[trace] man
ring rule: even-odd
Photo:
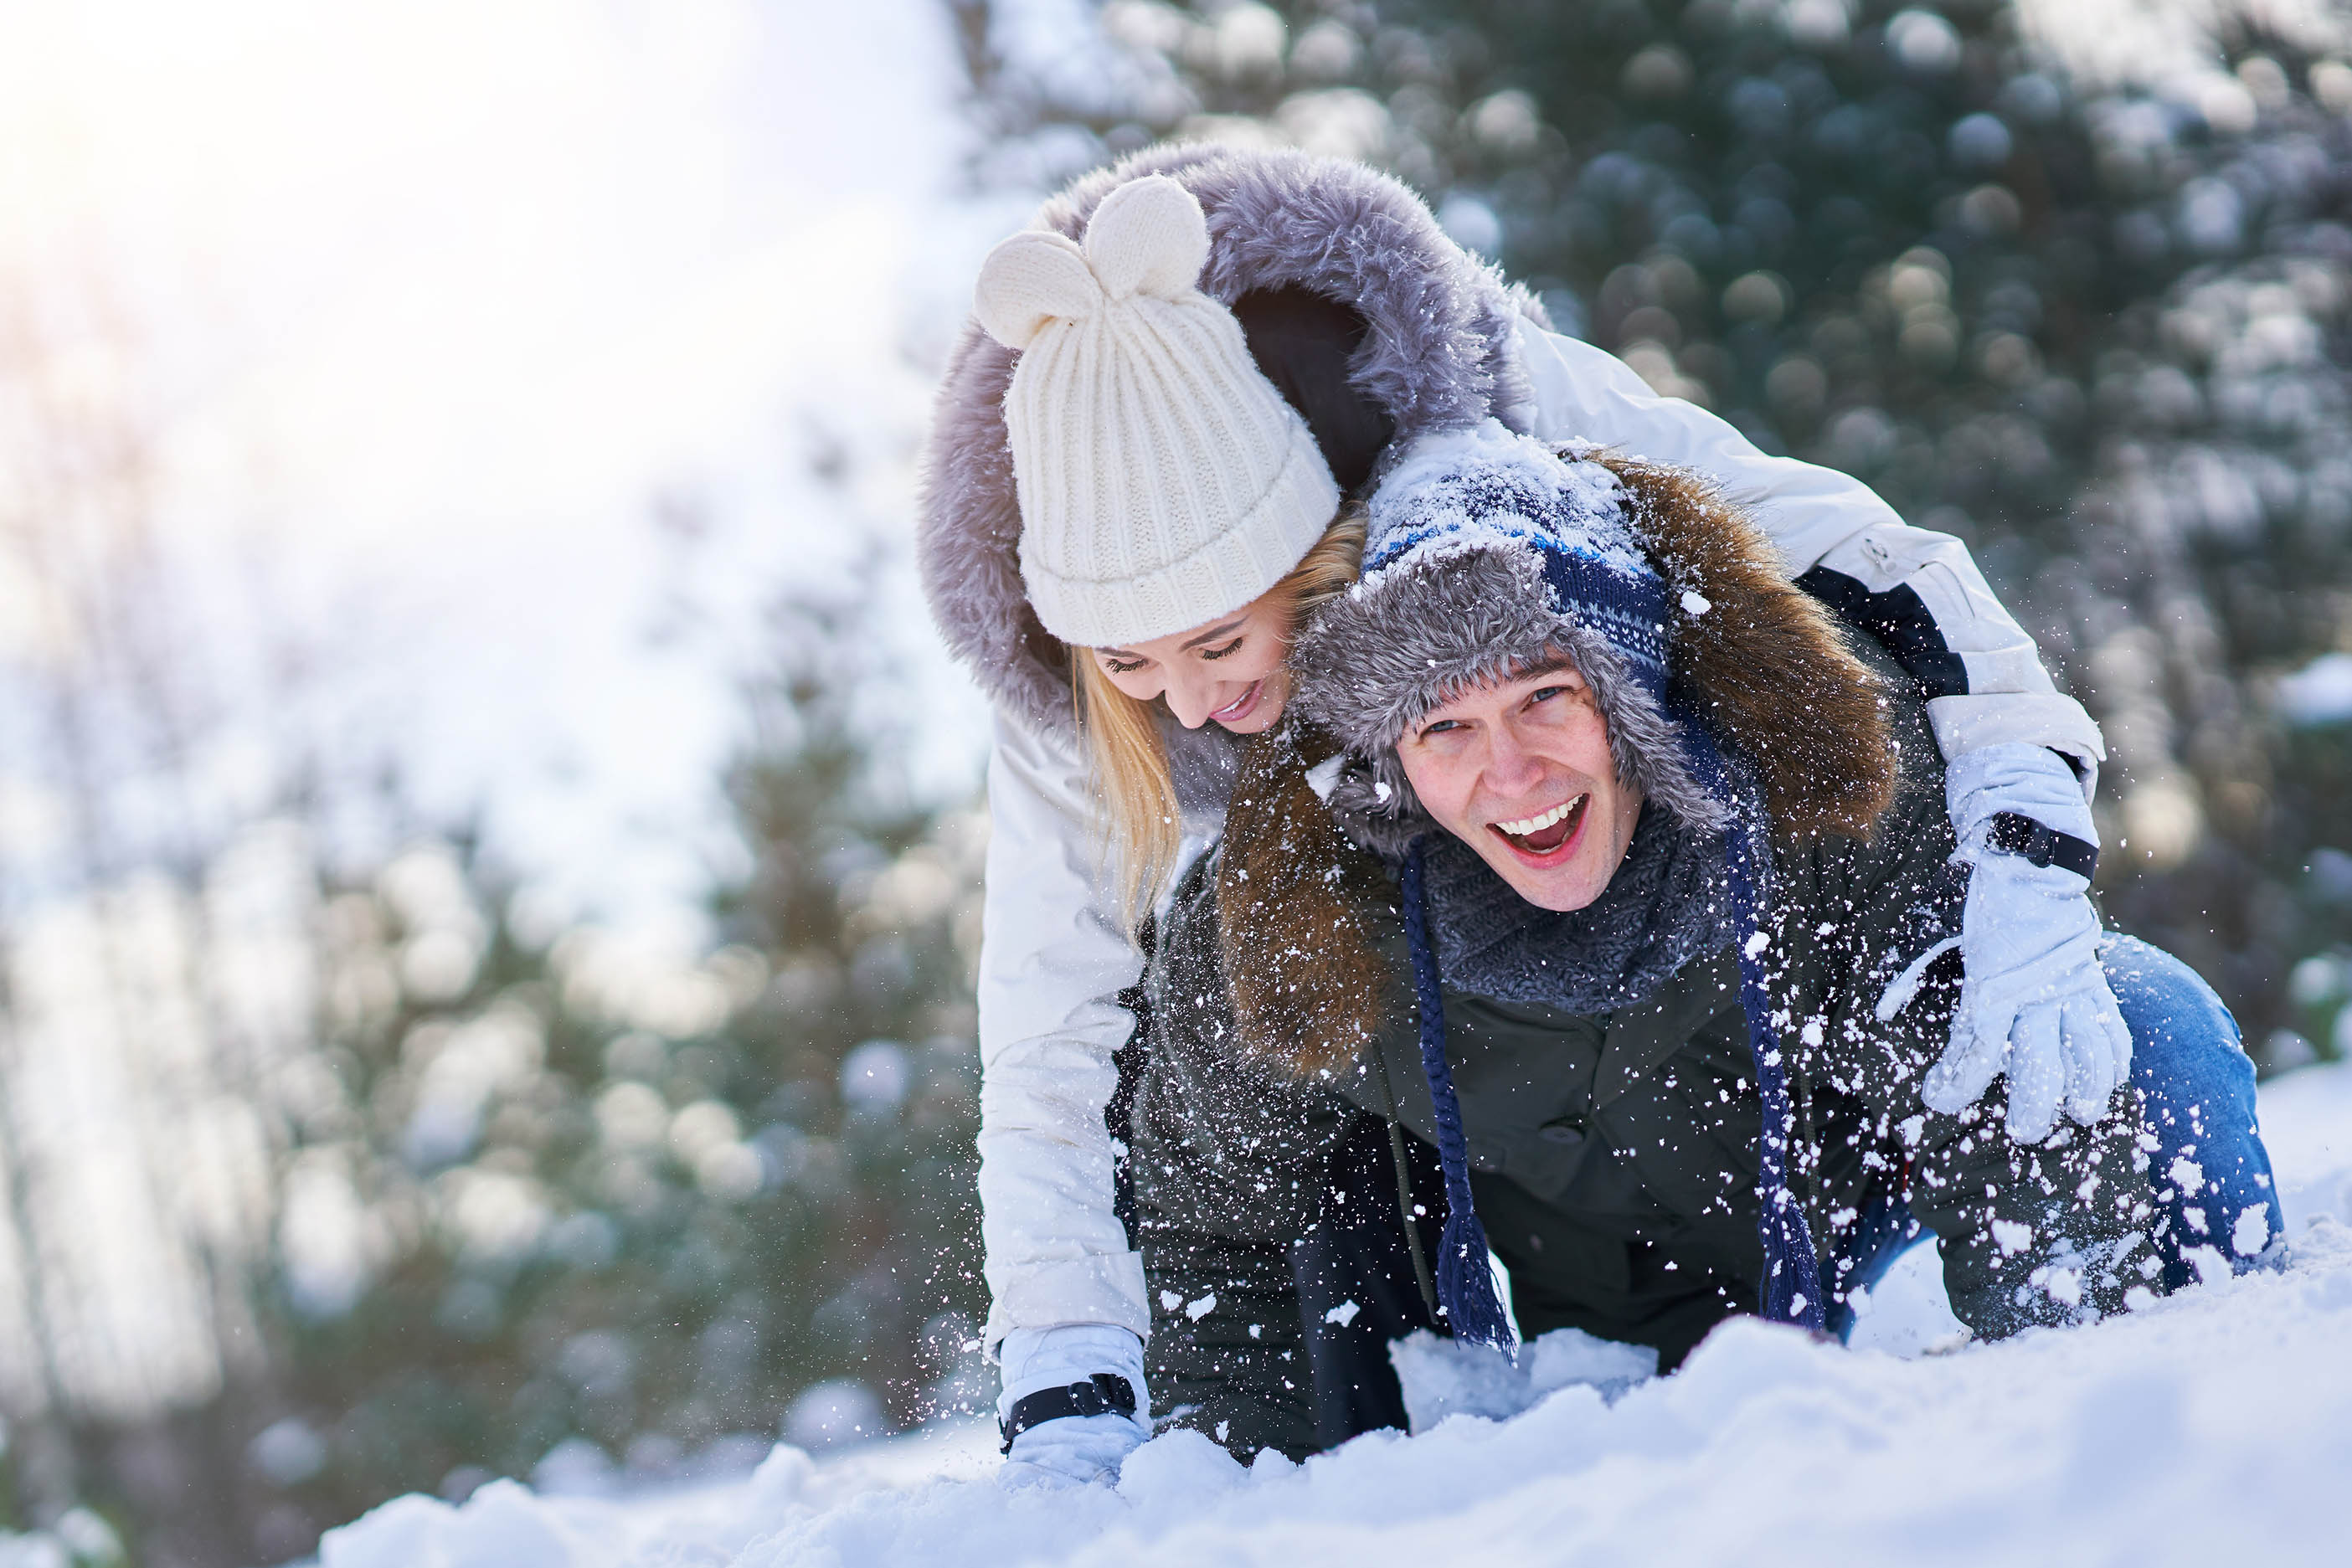
[[[1489,1244],[1508,1268],[1516,1318],[1529,1334],[1562,1326],[1656,1348],[1671,1367],[1723,1316],[1748,1311],[1826,1332],[1922,1224],[1938,1237],[1954,1311],[1981,1337],[2099,1318],[2168,1288],[2167,1265],[2208,1239],[2155,1184],[2135,1092],[2033,1144],[2006,1136],[2000,1098],[1939,1114],[1922,1091],[1946,1045],[1961,976],[1951,946],[1968,889],[1919,699],[1876,650],[1852,646],[1739,515],[1687,476],[1637,464],[1568,459],[1493,425],[1417,443],[1374,496],[1362,584],[1327,607],[1296,647],[1294,712],[1316,722],[1256,742],[1236,785],[1223,844],[1179,887],[1151,976],[1152,1053],[1132,1121],[1139,1231],[1156,1302],[1153,1383],[1162,1403],[1236,1448],[1303,1452],[1401,1417],[1385,1343],[1423,1323],[1499,1344],[1509,1337],[1485,1262]],[[2209,1155],[2260,1162],[2249,1093],[2205,1118]],[[2137,945],[2106,954],[2129,1018],[2134,977],[2170,962]],[[2254,1212],[2259,1252],[2278,1223],[2266,1190]],[[2219,1030],[2194,1049],[2243,1059]]]

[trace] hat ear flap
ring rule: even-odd
[[[1717,727],[1755,766],[1777,831],[1799,838],[1827,832],[1865,838],[1894,800],[1898,773],[1883,680],[1848,647],[1847,633],[1826,609],[1789,579],[1767,537],[1710,484],[1691,473],[1622,456],[1601,459],[1625,485],[1629,519],[1668,585],[1675,673]]]
[[[1104,302],[1103,290],[1080,247],[1061,234],[1033,230],[1013,235],[994,247],[984,261],[975,290],[974,308],[982,328],[998,342],[1015,351],[1024,350],[1051,320],[1080,319],[1094,313]]]
[[[1194,291],[1210,253],[1204,213],[1197,198],[1179,182],[1161,174],[1131,181],[1110,193],[1098,205],[1087,227],[1085,252],[1104,293],[1117,300],[1140,294],[1171,300]]]
[[[1299,1078],[1338,1071],[1384,1027],[1396,1007],[1399,988],[1379,944],[1383,915],[1392,904],[1394,892],[1380,864],[1347,840],[1308,779],[1299,743],[1331,744],[1280,726],[1244,743],[1216,869],[1221,967],[1233,998],[1239,1055]]]

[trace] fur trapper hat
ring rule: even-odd
[[[1417,804],[1392,744],[1407,724],[1454,691],[1562,648],[1596,687],[1622,775],[1695,827],[1721,821],[1722,801],[1696,777],[1683,725],[1700,717],[1757,780],[1775,834],[1790,841],[1826,831],[1864,837],[1893,800],[1897,776],[1883,688],[1826,611],[1790,581],[1763,534],[1709,484],[1685,471],[1605,455],[1533,453],[1487,434],[1482,439],[1509,460],[1473,484],[1464,464],[1479,447],[1455,437],[1423,466],[1409,454],[1386,486],[1399,503],[1374,520],[1367,581],[1326,607],[1292,650],[1298,682],[1284,725],[1244,747],[1227,817],[1220,865],[1221,933],[1244,1056],[1307,1076],[1339,1066],[1384,1024],[1403,994],[1364,937],[1394,895],[1388,872],[1433,823]],[[1619,564],[1629,544],[1654,580],[1663,618],[1664,685],[1656,685],[1646,640],[1626,628],[1618,642],[1564,608],[1533,537],[1543,519],[1573,529]],[[1320,933],[1313,964],[1270,964],[1302,931]]]
[[[1564,653],[1585,677],[1606,720],[1620,779],[1699,831],[1721,826],[1722,804],[1693,778],[1685,737],[1669,701],[1700,715],[1759,772],[1777,830],[1865,833],[1890,800],[1895,777],[1879,686],[1825,611],[1790,581],[1763,535],[1706,483],[1683,471],[1589,453],[1557,453],[1493,423],[1425,438],[1402,453],[1371,503],[1363,580],[1320,612],[1294,644],[1292,713],[1330,733],[1343,751],[1317,768],[1313,783],[1354,838],[1392,858],[1430,825],[1396,757],[1398,738],[1426,713],[1465,689]]]

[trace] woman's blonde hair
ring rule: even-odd
[[[1139,701],[1118,690],[1088,647],[1070,646],[1077,722],[1087,745],[1105,842],[1107,867],[1117,880],[1122,925],[1133,936],[1154,906],[1175,864],[1181,843],[1180,812],[1161,728],[1165,703]],[[1297,564],[1264,595],[1284,612],[1286,626],[1294,630],[1312,610],[1343,591],[1360,577],[1367,525],[1361,505],[1348,505]]]

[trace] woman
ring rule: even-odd
[[[2046,1133],[2062,1102],[2077,1117],[2097,1111],[2126,1064],[2095,1018],[2069,1029],[2054,998],[2111,1016],[2082,874],[1978,844],[1979,823],[2007,813],[2076,842],[2091,837],[2083,789],[2101,752],[2095,726],[2053,688],[1956,542],[1906,528],[1853,480],[1759,454],[1704,412],[1650,395],[1622,364],[1543,330],[1539,311],[1450,245],[1410,193],[1362,167],[1292,154],[1190,147],[1150,152],[1079,183],[992,261],[992,287],[949,370],[928,465],[923,567],[935,616],[996,703],[987,928],[980,989],[984,1075],[982,1186],[992,1310],[986,1340],[1003,1352],[1008,1413],[1036,1418],[1014,1448],[1073,1476],[1105,1469],[1135,1439],[1093,1380],[1107,1376],[1141,1402],[1141,1340],[1150,1324],[1143,1267],[1114,1207],[1114,1142],[1104,1120],[1133,1019],[1119,998],[1141,972],[1136,918],[1220,822],[1234,764],[1228,732],[1265,727],[1280,713],[1280,616],[1250,612],[1329,532],[1342,490],[1364,479],[1382,443],[1491,419],[1550,438],[1601,441],[1693,467],[1759,499],[1754,514],[1808,588],[1906,653],[1952,768],[1954,816],[1979,864],[1970,900],[2044,880],[2048,940],[1970,966],[1969,988],[1990,997],[1957,1029],[1945,1096],[1965,1103],[2007,1070],[2013,1131]],[[2011,1021],[2039,1019],[2049,1049],[2011,1063]],[[1126,347],[1159,369],[1101,379]],[[1105,686],[1151,710],[1121,714]],[[1992,928],[1971,917],[1962,945]]]

